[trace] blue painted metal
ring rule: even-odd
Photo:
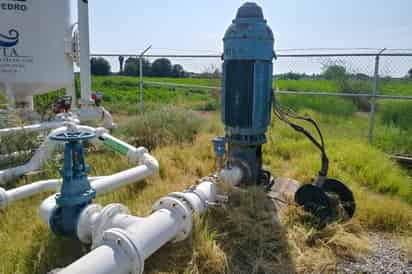
[[[225,147],[226,141],[224,137],[217,137],[212,140],[214,146],[214,150],[216,157],[220,158],[224,156],[225,152]]]
[[[236,17],[226,32],[223,40],[224,42],[222,94],[222,120],[225,126],[226,136],[228,143],[229,161],[242,166],[244,170],[246,183],[258,183],[261,173],[261,145],[266,142],[266,132],[271,120],[273,67],[274,45],[274,38],[273,33],[263,16],[262,9],[255,3],[248,2],[239,8]]]
[[[96,137],[93,133],[85,132],[67,132],[51,136],[50,139],[58,141],[66,142],[64,153],[64,164],[61,170],[61,174],[63,178],[63,182],[60,193],[56,194],[56,199],[57,207],[53,213],[50,222],[50,227],[55,234],[75,237],[77,221],[80,214],[83,209],[92,202],[96,195],[95,190],[92,189],[88,180],[89,166],[85,163],[83,146],[81,141]]]

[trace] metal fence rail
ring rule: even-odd
[[[375,123],[375,118],[378,100],[412,100],[412,90],[406,94],[383,94],[379,92],[381,78],[388,77],[399,79],[403,77],[407,74],[407,67],[412,68],[412,52],[402,52],[398,50],[382,49],[371,52],[358,52],[308,53],[304,52],[294,53],[280,53],[276,54],[275,69],[276,74],[289,71],[300,72],[311,80],[311,76],[306,74],[307,71],[313,71],[313,75],[319,75],[324,68],[333,65],[337,65],[345,67],[351,75],[357,75],[367,78],[371,86],[370,91],[328,92],[313,90],[299,91],[301,90],[278,90],[277,94],[316,96],[353,97],[351,98],[361,97],[368,98],[370,102],[368,137],[370,144],[373,140],[373,134]],[[214,66],[219,68],[222,61],[222,56],[217,54],[146,54],[144,57],[139,54],[109,53],[111,54],[100,53],[96,53],[91,55],[93,57],[115,58],[120,56],[151,60],[158,58],[166,58],[174,60],[177,62],[187,62],[187,64],[213,62]],[[221,89],[219,86],[213,86],[182,84],[151,81],[143,81],[142,77],[139,82],[141,98],[143,94],[143,83],[147,85],[158,86],[188,88],[197,88],[211,90]],[[276,69],[281,67],[281,71]]]

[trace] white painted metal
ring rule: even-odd
[[[19,187],[10,190],[6,190],[0,187],[0,208],[4,209],[8,206],[17,201],[34,195],[42,192],[51,191],[58,191],[61,185],[61,179],[52,179],[48,180],[40,181]],[[92,181],[103,179],[105,177],[90,177],[89,180]]]
[[[35,94],[45,93],[51,90],[67,86],[73,81],[73,62],[67,53],[68,45],[71,40],[71,31],[70,1],[43,0],[39,1],[18,1],[0,0],[0,32],[1,36],[0,40],[13,43],[6,45],[0,46],[0,83],[5,83],[9,86],[10,92],[16,97],[17,101],[21,101]]]
[[[72,122],[68,123],[66,122],[64,126],[54,130],[49,135],[46,139],[37,150],[31,160],[27,163],[23,165],[0,171],[0,185],[4,184],[8,181],[12,179],[33,171],[40,170],[43,166],[45,162],[49,159],[51,154],[60,146],[62,146],[62,144],[58,142],[51,140],[49,136],[63,132],[80,130],[94,133],[98,136],[107,132],[104,128],[98,128],[96,129],[91,127],[78,125]]]
[[[104,194],[112,191],[123,186],[139,181],[149,176],[156,174],[158,172],[154,169],[152,169],[145,165],[141,165],[136,167],[123,171],[94,182],[93,181],[92,186],[98,194]]]
[[[19,127],[9,128],[0,129],[0,136],[4,135],[13,134],[14,134],[21,131],[28,132],[33,132],[42,131],[50,129],[54,129],[60,127],[64,125],[64,121],[54,121],[50,122],[46,122],[44,123],[31,125]]]
[[[119,205],[110,205],[103,209],[99,206],[93,205],[86,208],[79,219],[79,225],[82,229],[81,238],[87,243],[91,238],[95,249],[60,272],[60,274],[100,273],[123,274],[139,274],[143,273],[145,259],[146,259],[168,242],[185,240],[192,229],[192,213],[200,214],[211,204],[215,203],[217,198],[216,187],[212,178],[204,178],[200,184],[184,192],[172,193],[158,201],[154,206],[154,212],[147,217],[142,218],[129,215],[127,209]],[[119,263],[123,265],[117,268],[112,266]]]
[[[127,273],[131,273],[131,262],[129,257],[126,253],[122,251],[121,247],[117,245],[112,246],[104,245],[94,250],[93,253],[90,253],[81,258],[69,267],[58,272],[60,274],[85,274],[89,273],[98,274],[110,274]]]
[[[229,185],[234,186],[238,186],[242,180],[243,174],[242,170],[238,167],[236,166],[232,166],[234,167],[222,169],[219,173],[219,177],[221,180],[223,182]]]
[[[144,157],[143,157],[145,153],[148,153],[147,149],[143,147],[139,147],[137,148],[107,133],[104,133],[99,140],[103,140],[103,142],[108,139],[114,143],[115,143],[122,147],[122,148],[127,149],[127,156],[129,161],[133,163],[137,163],[140,161],[144,159]]]
[[[157,160],[149,154],[145,153],[142,157],[143,164],[133,168],[108,176],[106,176],[91,182],[91,187],[96,190],[96,195],[101,195],[109,192],[119,188],[126,185],[140,181],[145,178],[149,176],[154,175],[158,172],[159,166]],[[39,209],[39,214],[43,221],[48,224],[51,215],[56,206],[55,194],[44,200]]]
[[[45,191],[57,191],[59,185],[59,180],[53,179],[55,180],[49,180],[41,181],[27,185],[22,186],[8,191],[0,187],[0,208],[4,208],[6,207],[15,201],[18,200],[35,195],[36,194]]]
[[[80,36],[80,66],[81,72],[80,76],[81,86],[81,98],[80,105],[90,105],[93,103],[91,97],[91,73],[90,56],[89,26],[88,1],[78,0],[78,24]]]

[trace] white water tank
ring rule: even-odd
[[[33,95],[45,93],[58,88],[67,87],[73,84],[73,62],[69,55],[71,44],[71,31],[72,25],[70,13],[70,0],[0,0],[0,85],[4,86],[9,94],[15,97],[16,101],[23,101]]]

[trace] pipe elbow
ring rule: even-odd
[[[0,209],[3,209],[7,207],[8,205],[8,198],[7,191],[3,188],[0,187]]]
[[[157,174],[159,171],[159,163],[153,156],[148,153],[144,153],[143,156],[143,163],[152,173],[153,174]]]
[[[45,223],[48,225],[50,224],[50,219],[54,210],[55,210],[57,206],[55,198],[55,195],[51,195],[53,196],[50,196],[42,202],[39,208],[39,215],[40,217],[43,221]]]
[[[224,183],[229,185],[232,186],[239,186],[243,177],[243,174],[242,169],[236,166],[232,166],[234,167],[222,169],[219,173],[219,177]]]

